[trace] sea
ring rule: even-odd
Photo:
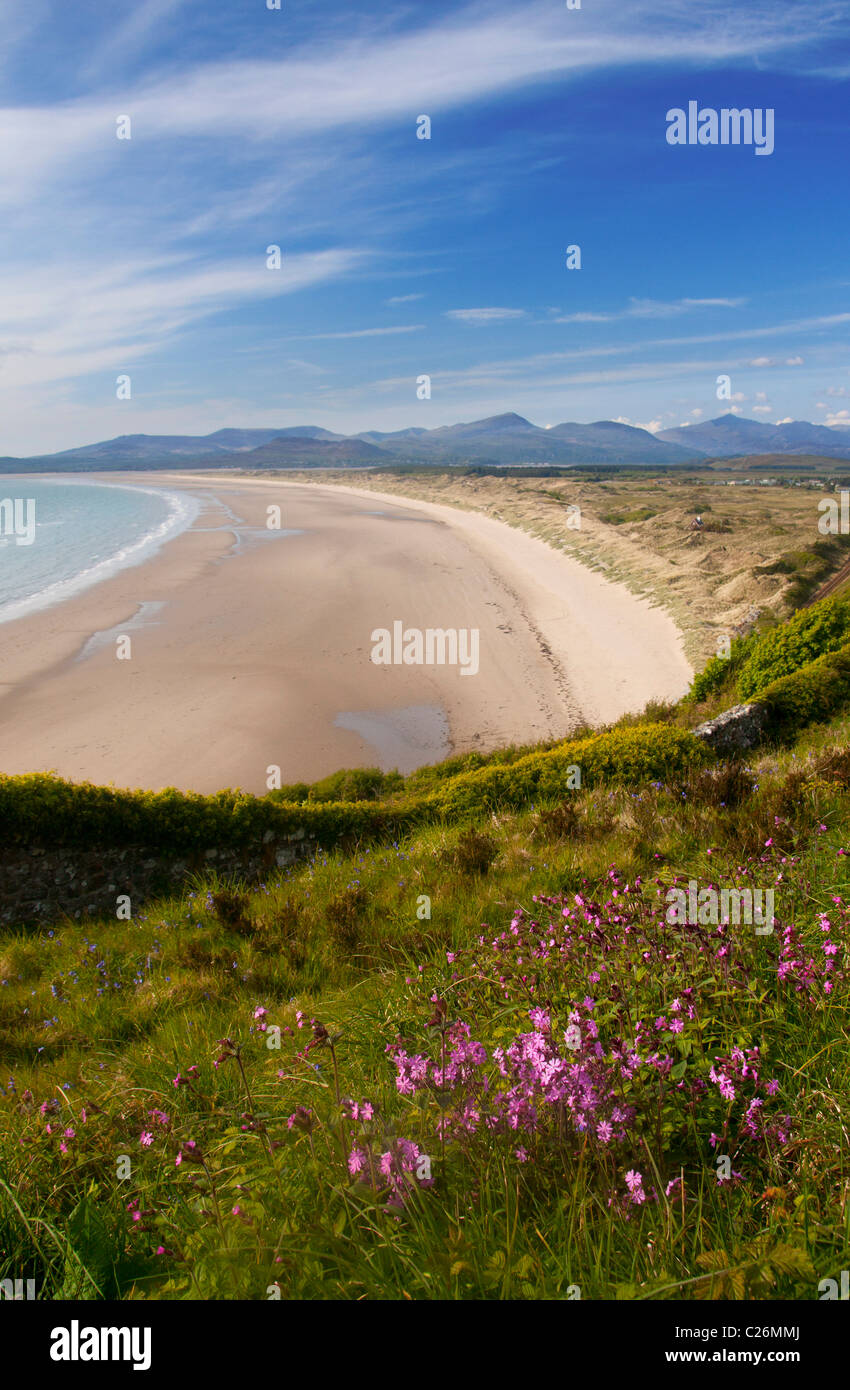
[[[194,496],[154,486],[125,486],[109,483],[0,474],[0,624],[49,607],[83,591],[124,568],[146,561],[162,544],[190,526],[198,514],[201,504]]]

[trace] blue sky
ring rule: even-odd
[[[442,425],[514,409],[542,425],[613,417],[657,429],[723,414],[715,378],[730,375],[733,410],[756,419],[850,423],[850,187],[850,8],[843,1],[583,0],[579,11],[563,3],[341,3],[287,0],[274,12],[261,0],[151,0],[114,6],[102,0],[0,0],[0,454],[34,454],[128,433],[206,433],[227,425],[275,427],[312,423],[342,432]],[[776,148],[668,146],[666,112],[694,100],[702,107],[773,108]],[[582,270],[564,267],[569,244],[581,245]],[[132,399],[116,400],[116,377],[130,375]],[[281,245],[282,269],[265,266],[269,244]],[[416,379],[429,374],[432,399],[417,401]],[[130,116],[132,139],[116,139],[117,117]],[[422,113],[433,121],[430,141],[415,138]]]

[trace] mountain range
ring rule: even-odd
[[[15,472],[234,467],[246,469],[332,467],[378,467],[400,462],[429,463],[437,465],[473,465],[668,464],[760,454],[805,455],[850,459],[850,429],[795,421],[773,426],[731,414],[655,434],[609,419],[588,424],[566,423],[543,429],[512,412],[485,419],[430,429],[414,427],[393,432],[367,431],[348,437],[310,424],[280,429],[221,429],[208,435],[128,435],[48,455],[0,459],[0,471]]]
[[[850,458],[850,429],[846,426],[822,426],[803,421],[791,421],[773,425],[730,414],[715,419],[659,432],[655,438],[716,458],[758,454],[786,454],[791,455],[814,454],[840,458]]]

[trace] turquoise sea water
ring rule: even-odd
[[[193,496],[155,487],[131,487],[77,480],[0,475],[0,624],[50,606],[76,594],[125,567],[145,561],[166,541],[188,527],[198,514],[199,503]]]

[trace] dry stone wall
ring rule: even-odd
[[[266,875],[314,852],[317,844],[302,830],[280,840],[268,831],[262,844],[242,850],[210,848],[190,854],[169,854],[141,846],[76,848],[0,845],[0,924],[19,925],[95,915],[116,915],[118,896],[129,895],[133,912],[144,902],[158,896],[181,892],[193,875],[212,871],[248,884],[262,881]]]

